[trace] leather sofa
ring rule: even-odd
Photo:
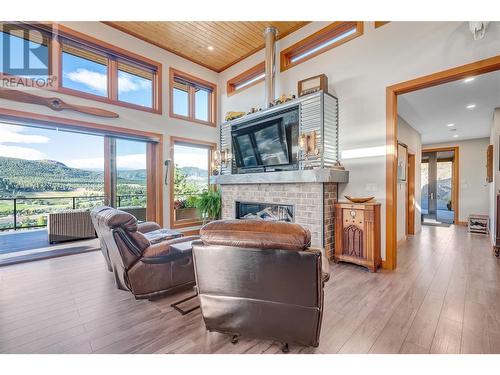
[[[195,236],[177,238],[152,244],[147,237],[161,227],[153,222],[138,223],[136,218],[131,214],[106,206],[94,208],[91,212],[91,217],[97,234],[101,243],[101,248],[109,269],[114,273],[116,284],[119,289],[131,291],[137,299],[146,298],[150,299],[186,288],[192,287],[195,283],[194,272],[191,252],[179,252],[173,248],[176,243],[191,241],[199,238]]]
[[[319,341],[323,308],[323,286],[329,275],[329,264],[322,249],[314,249],[310,247],[311,237],[310,232],[297,224],[251,220],[212,221],[200,230],[200,240],[193,242],[193,255],[195,266],[195,273],[203,319],[208,330],[232,335],[235,343],[239,336],[244,336],[274,340],[282,343],[284,353],[288,350],[288,343],[295,343],[307,346],[318,346]]]

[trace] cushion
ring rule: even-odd
[[[151,244],[154,244],[168,240],[170,240],[176,238],[181,237],[184,235],[180,232],[175,230],[167,229],[160,229],[145,233],[144,236],[148,239]]]
[[[303,250],[310,246],[311,240],[311,234],[308,230],[299,225],[285,222],[280,222],[260,220],[222,220],[209,223],[200,229],[200,237],[204,244],[209,245],[217,245],[263,249]]]

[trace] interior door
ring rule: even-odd
[[[422,204],[423,224],[442,224],[446,225],[454,223],[454,211],[455,205],[454,198],[454,186],[453,182],[454,178],[454,151],[447,151],[424,152],[422,155],[421,182],[421,194]]]

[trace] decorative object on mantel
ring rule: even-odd
[[[328,93],[328,79],[325,74],[321,74],[316,76],[310,77],[303,80],[298,81],[298,96],[300,97],[304,95],[310,94],[321,90]]]
[[[374,199],[374,197],[353,197],[345,195],[344,196],[345,198],[354,203],[365,203],[370,201]]]
[[[311,132],[306,134],[300,134],[298,144],[299,148],[302,152],[302,154],[305,158],[307,160],[309,156],[314,155],[316,158],[319,154],[319,149],[317,146],[317,135],[315,130]]]
[[[55,111],[70,110],[96,116],[110,118],[118,118],[119,116],[117,113],[93,107],[70,104],[56,97],[44,97],[25,92],[10,89],[0,88],[0,98],[26,103],[46,106]]]
[[[293,100],[297,97],[294,95],[287,95],[283,94],[278,98],[269,103],[270,108],[271,107],[288,102]]]
[[[381,231],[380,218],[380,203],[345,203],[335,203],[335,247],[334,262],[347,262],[357,264],[368,268],[371,272],[375,272],[381,264],[380,245]]]
[[[339,162],[341,161],[337,161],[333,167],[331,168],[335,169],[340,170],[345,170],[345,167]]]
[[[261,108],[252,107],[248,113],[247,112],[247,116],[248,114],[252,114],[258,112],[262,110]]]
[[[228,112],[226,112],[225,119],[225,121],[230,121],[241,117],[245,115],[246,113],[247,112],[230,111]]]
[[[232,158],[228,149],[224,149],[222,150],[214,150],[212,154],[212,175],[216,176],[220,174],[219,168],[221,169],[228,166],[229,160]]]

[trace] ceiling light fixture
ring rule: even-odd
[[[453,138],[457,138],[460,136],[458,134],[454,134],[453,137]]]
[[[465,107],[468,109],[474,109],[476,106],[476,104],[470,104]]]
[[[446,125],[448,126],[446,127],[452,127],[456,124],[452,123],[450,123]]]
[[[475,77],[467,77],[469,78],[465,78],[463,81],[464,83],[468,83],[474,81],[475,79]]]
[[[213,48],[215,47],[211,46],[206,47],[208,48],[208,50],[212,51],[215,49]]]

